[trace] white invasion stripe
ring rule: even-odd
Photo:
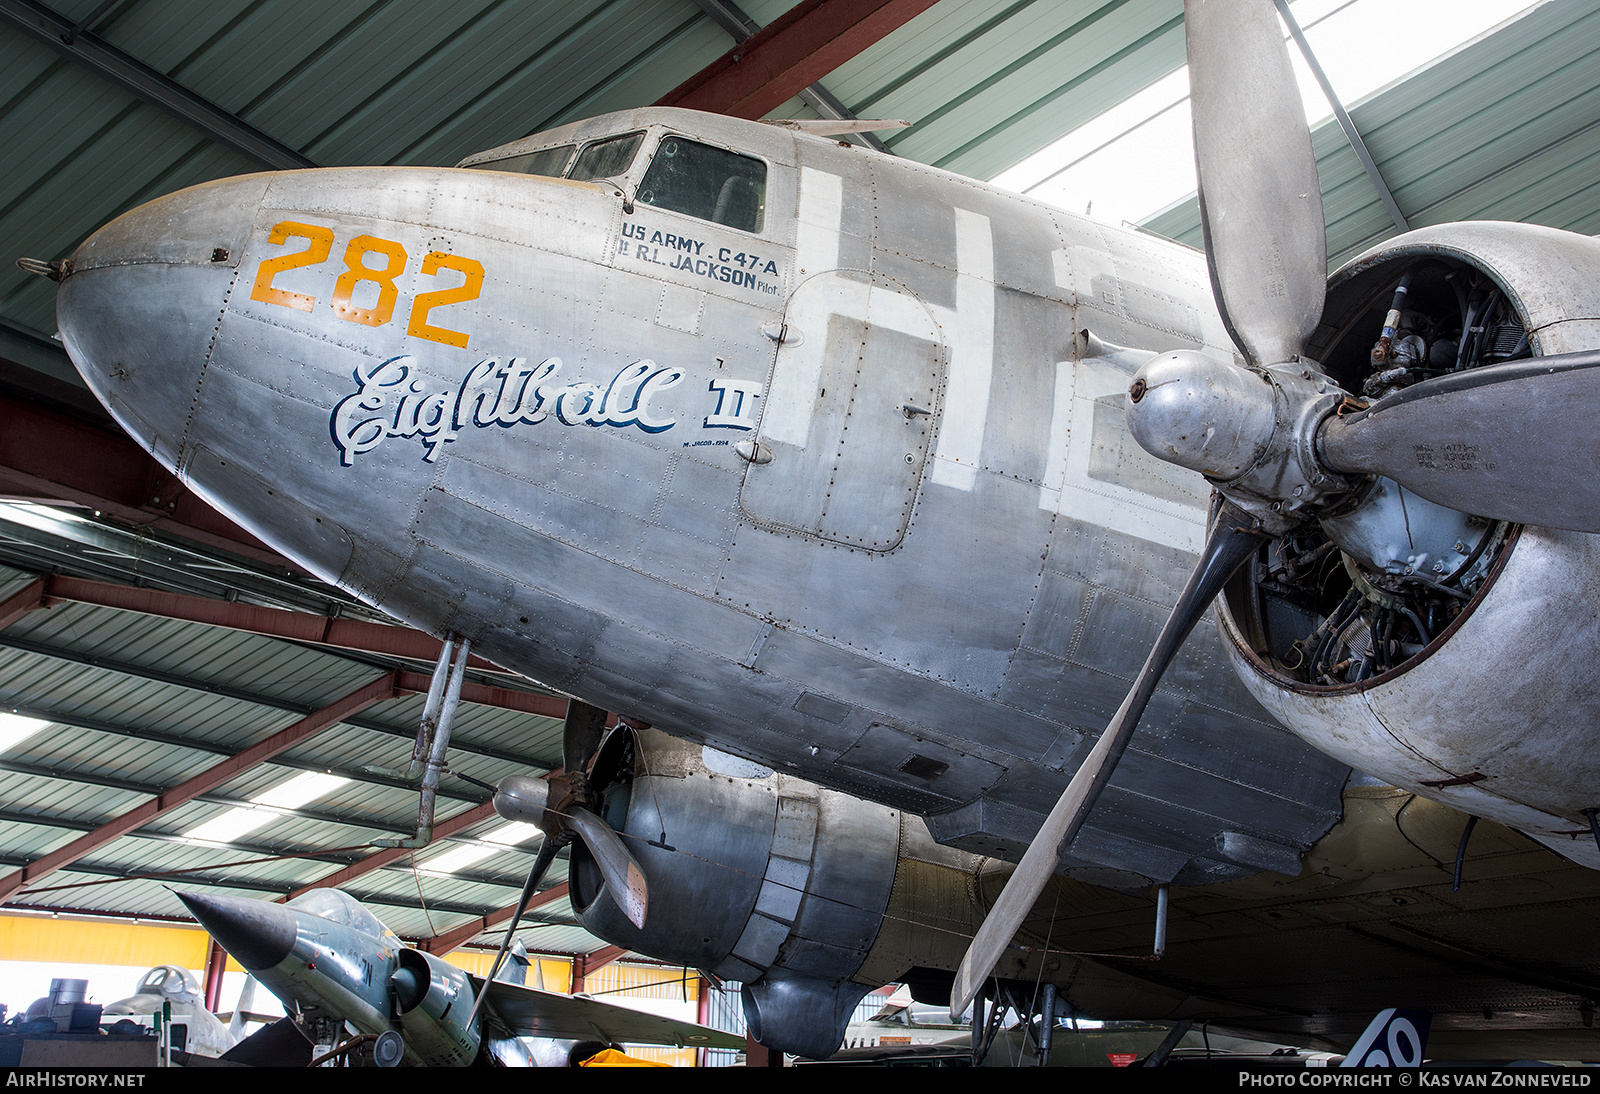
[[[842,219],[842,181],[839,176],[807,167],[801,167],[797,214],[796,265],[802,277],[838,268]]]
[[[865,314],[867,306],[867,286],[830,273],[814,278],[791,299],[784,322],[802,336],[799,343],[780,345],[761,423],[761,434],[769,440],[804,448],[807,441],[822,371],[829,314]]]
[[[914,297],[893,291],[876,285],[866,294],[867,306],[865,313],[853,310],[839,313],[868,323],[874,327],[882,327],[920,339],[937,343],[938,334],[931,311]],[[851,299],[852,306],[859,306],[862,296]],[[867,286],[857,285],[863,290]]]
[[[939,335],[930,311],[913,297],[878,286],[874,287],[836,273],[813,278],[792,302],[785,321],[804,334],[802,342],[781,346],[762,423],[762,435],[768,439],[804,448],[806,443],[823,365],[828,317],[841,316],[936,343]]]
[[[1127,376],[1121,369],[1093,358],[1078,362],[1058,361],[1045,475],[1039,493],[1039,508],[1187,552],[1198,553],[1203,543],[1208,489],[1198,475],[1194,476],[1194,496],[1189,504],[1161,498],[1116,483],[1090,477],[1089,469],[1093,454],[1095,400],[1125,391]]]
[[[970,211],[956,208],[957,271],[956,314],[952,316],[955,335],[945,400],[931,474],[933,482],[970,492],[975,484],[989,403],[993,366],[995,307],[993,239],[989,218]]]
[[[949,381],[932,473],[933,481],[972,490],[986,422],[992,376],[994,333],[993,239],[989,218],[966,210],[955,209],[957,250],[956,308],[929,307],[912,297],[828,273],[838,269],[842,218],[842,180],[836,175],[802,167],[797,220],[796,263],[801,280],[784,320],[802,336],[800,343],[781,345],[762,419],[761,434],[770,440],[803,448],[807,442],[821,375],[828,319],[835,314],[931,341],[939,340],[930,318],[954,334]]]
[[[1056,372],[1044,478],[1041,486],[1040,507],[1054,511],[1066,479],[1068,450],[1074,387],[1074,363],[1070,361],[1056,362]]]
[[[1044,478],[1040,488],[1039,507],[1079,520],[1187,552],[1198,553],[1203,543],[1207,487],[1197,482],[1192,506],[1175,502],[1114,483],[1091,478],[1088,472],[1092,456],[1095,399],[1127,390],[1129,362],[1090,359],[1058,362]],[[1115,286],[1115,267],[1108,252],[1078,245],[1051,252],[1056,283],[1082,300],[1095,300],[1094,278],[1103,277],[1107,286]]]
[[[820,378],[828,309],[843,306],[844,300],[834,298],[850,289],[847,283],[818,297],[815,285],[801,295],[799,283],[838,268],[842,214],[842,181],[839,176],[802,166],[797,214],[796,257],[796,290],[789,303],[783,322],[799,331],[805,340],[798,345],[780,346],[770,388],[762,411],[761,434],[767,439],[804,448],[807,439]],[[815,305],[821,303],[820,315],[811,314]]]

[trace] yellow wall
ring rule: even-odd
[[[571,962],[564,959],[539,956],[538,961],[542,973],[544,990],[566,994],[569,990],[571,977]],[[493,965],[494,951],[469,951],[459,949],[444,955],[444,960],[453,965],[477,976],[486,977]],[[527,986],[540,986],[531,967],[527,974]]]
[[[586,975],[585,991],[592,995],[663,999],[692,1002],[698,1001],[700,980],[697,974],[679,967],[666,967],[628,964],[615,962]]]
[[[0,961],[55,961],[146,968],[167,963],[190,969],[205,969],[210,940],[205,931],[195,928],[19,915],[0,915]],[[230,959],[228,971],[245,971]]]
[[[28,915],[0,915],[0,961],[54,961],[148,968],[166,963],[192,969],[205,969],[210,938],[200,928]],[[613,963],[589,975],[586,985],[589,993],[614,992],[619,988],[635,989],[617,994],[659,998],[682,998],[682,969]],[[546,990],[565,993],[570,989],[571,961],[544,956],[538,958]],[[451,964],[480,976],[486,976],[493,962],[493,952],[458,950],[445,956]],[[689,1000],[698,999],[698,979],[690,974],[687,987]],[[246,971],[230,958],[226,970],[239,973]]]

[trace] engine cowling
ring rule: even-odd
[[[1346,507],[1273,542],[1219,599],[1219,615],[1234,666],[1260,703],[1314,746],[1372,775],[1471,813],[1521,829],[1572,859],[1600,868],[1594,841],[1569,838],[1589,829],[1583,810],[1600,805],[1600,752],[1592,744],[1592,726],[1600,712],[1600,663],[1594,658],[1600,595],[1600,536],[1502,524],[1442,508],[1377,478]],[[1307,349],[1346,390],[1376,398],[1428,376],[1503,360],[1578,351],[1600,345],[1600,243],[1588,238],[1526,225],[1481,223],[1408,233],[1373,250],[1333,275],[1322,325]],[[1381,351],[1374,348],[1396,287],[1407,273],[1411,278],[1398,330]],[[1428,452],[1419,447],[1418,460],[1471,460],[1471,452]],[[1574,455],[1572,474],[1591,474],[1586,453]]]
[[[573,909],[589,931],[617,945],[743,983],[746,1018],[753,1037],[769,1047],[808,1057],[826,1057],[838,1047],[856,1003],[875,986],[909,979],[949,993],[946,970],[954,968],[984,911],[972,897],[986,859],[934,843],[921,819],[812,784],[741,759],[646,730],[614,732],[598,755],[589,778],[604,819],[626,839],[650,882],[650,914],[643,929],[635,928],[612,901],[582,841],[573,844],[569,881]],[[918,918],[926,922],[930,904],[944,915],[936,926],[913,926],[908,901],[921,900]]]

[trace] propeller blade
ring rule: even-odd
[[[583,773],[597,750],[605,733],[606,711],[574,699],[569,702],[563,729],[563,763],[565,771]]]
[[[613,899],[636,928],[643,928],[647,912],[648,892],[644,874],[637,861],[624,845],[620,836],[603,820],[585,807],[574,807],[566,820],[584,841],[600,870],[606,886]]]
[[[1333,471],[1383,475],[1428,500],[1456,510],[1508,521],[1587,532],[1600,532],[1600,485],[1587,470],[1587,455],[1596,448],[1594,405],[1600,379],[1600,351],[1583,352],[1485,366],[1427,380],[1393,393],[1360,413],[1326,418],[1317,437],[1318,455]]]
[[[1123,703],[1059,799],[974,938],[956,974],[951,1001],[951,1019],[957,1021],[989,975],[1063,859],[1097,799],[1108,782],[1164,672],[1184,640],[1225,583],[1256,550],[1262,538],[1254,529],[1254,520],[1225,500],[1218,512],[1196,566]]]
[[[538,885],[554,860],[562,844],[546,835],[530,871],[501,946],[485,981],[493,982],[498,974],[511,945],[523,911],[538,889]],[[482,1001],[488,994],[487,985],[485,990],[478,993],[468,1014],[465,1024],[470,1027]]]
[[[1200,204],[1208,262],[1218,307],[1233,339],[1251,363],[1266,366],[1296,357],[1319,321],[1324,306],[1326,248],[1320,188],[1304,112],[1276,11],[1269,0],[1185,0],[1185,23]]]

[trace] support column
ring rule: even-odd
[[[228,955],[213,937],[210,943],[205,973],[204,996],[206,1008],[214,1014],[218,1012],[224,975]]]

